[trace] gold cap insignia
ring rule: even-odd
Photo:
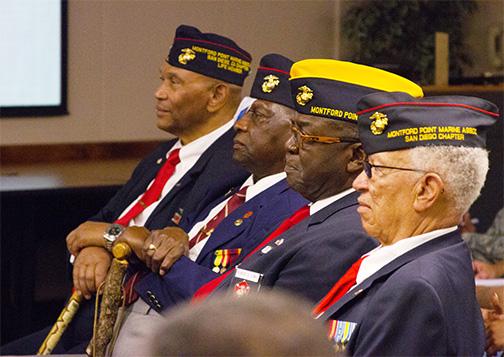
[[[297,103],[303,106],[307,104],[313,97],[313,90],[308,87],[305,85],[297,89],[301,92],[296,95],[296,99]]]
[[[182,54],[179,55],[178,58],[179,63],[186,65],[188,61],[191,61],[195,59],[196,55],[194,51],[192,49],[188,48],[185,48],[181,50]]]
[[[264,76],[264,81],[262,85],[262,91],[265,93],[271,93],[280,83],[279,77],[273,75],[269,75],[265,77]]]
[[[387,115],[379,112],[376,112],[369,118],[372,122],[370,128],[371,132],[375,135],[379,135],[383,133],[388,124],[388,120]]]

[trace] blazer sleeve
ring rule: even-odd
[[[197,290],[207,282],[216,278],[221,275],[212,272],[211,270],[192,261],[188,258],[183,256],[174,264],[166,274],[162,277],[157,274],[151,273],[140,281],[134,289],[143,297],[145,301],[149,301],[150,297],[149,295],[154,294],[161,305],[160,310],[165,310],[178,303],[190,299]]]

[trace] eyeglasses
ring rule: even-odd
[[[396,167],[381,165],[375,165],[364,159],[363,163],[364,171],[368,178],[372,178],[372,168],[381,168],[392,169],[408,171],[421,172],[428,172],[424,170],[414,169],[408,168]]]
[[[292,124],[291,129],[294,134],[294,137],[297,143],[301,143],[301,147],[304,142],[313,142],[329,144],[346,142],[353,143],[359,142],[359,139],[355,138],[347,137],[338,137],[318,136],[308,135],[303,133],[300,129],[293,125]]]

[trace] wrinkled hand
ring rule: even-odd
[[[487,263],[477,260],[473,260],[472,264],[475,277],[475,278],[480,279],[491,279],[499,277],[500,275],[496,265],[491,264]]]
[[[168,227],[161,230],[157,230],[152,232],[148,239],[145,240],[143,248],[146,266],[154,272],[158,272],[162,276],[166,273],[173,264],[182,256],[188,253],[189,249],[187,233],[182,229],[175,227]],[[154,245],[157,249],[149,249],[150,244]]]
[[[67,247],[70,253],[76,257],[83,248],[92,246],[97,247],[105,247],[105,242],[103,238],[103,235],[110,223],[86,221],[79,226],[67,235],[66,239]]]
[[[111,265],[112,257],[106,249],[98,247],[86,247],[80,251],[75,260],[73,268],[73,281],[75,289],[81,292],[85,299],[90,299],[93,294],[105,279],[110,266]]]
[[[149,236],[151,232],[144,227],[136,226],[131,226],[126,228],[124,232],[118,237],[115,243],[123,242],[128,244],[135,254],[141,261],[145,261],[143,246],[145,241]]]

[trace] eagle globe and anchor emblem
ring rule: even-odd
[[[299,87],[298,89],[300,92],[296,95],[296,99],[297,103],[303,106],[307,104],[309,101],[313,99],[313,90],[304,84],[303,86]]]
[[[375,112],[369,119],[372,121],[370,125],[370,128],[371,132],[375,135],[381,135],[388,125],[388,120],[387,115],[379,112]]]
[[[192,49],[188,48],[185,48],[181,50],[182,54],[179,55],[178,58],[179,63],[186,65],[188,62],[194,60],[196,56],[196,54]]]
[[[271,74],[265,77],[264,76],[264,81],[262,84],[262,91],[265,93],[271,93],[280,83],[280,78],[276,76]]]

